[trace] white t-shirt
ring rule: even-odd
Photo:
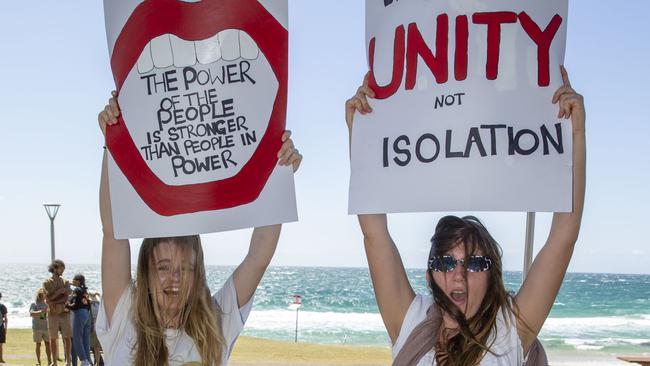
[[[131,308],[132,304],[132,287],[127,287],[121,297],[114,311],[111,324],[109,325],[104,306],[103,299],[100,305],[96,323],[96,332],[104,352],[104,358],[106,366],[124,366],[133,364],[133,351],[136,340],[136,333],[133,324]],[[251,310],[253,299],[242,307],[238,307],[236,290],[231,276],[219,291],[213,296],[213,300],[218,304],[221,310],[222,330],[227,345],[222,356],[222,365],[226,365],[235,342],[240,333]],[[166,329],[166,342],[169,354],[169,366],[180,366],[189,362],[200,362],[201,358],[197,348],[191,338],[182,330]]]
[[[493,353],[486,353],[480,363],[481,366],[505,366],[524,365],[523,349],[517,332],[515,315],[510,313],[509,323],[506,324],[501,311],[499,311],[496,320],[497,338],[490,348]],[[433,303],[433,298],[430,296],[416,295],[409,307],[401,327],[398,338],[392,348],[392,355],[393,359],[397,356],[399,352],[415,327],[425,319],[427,311]],[[436,365],[435,359],[433,350],[424,356],[418,363],[417,366],[425,366]],[[494,338],[493,333],[488,340],[488,346]]]

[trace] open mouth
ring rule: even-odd
[[[111,64],[122,108],[119,123],[107,129],[106,143],[116,164],[143,201],[156,213],[166,216],[230,208],[252,202],[258,197],[275,167],[286,118],[288,31],[257,0],[204,0],[192,3],[168,0],[145,0],[136,7],[116,39],[111,56]],[[246,116],[246,132],[239,119],[214,126],[213,114],[217,118],[227,112],[233,113],[228,118]],[[191,110],[191,101],[200,102],[199,97],[210,100],[211,111],[203,107],[203,120],[196,116],[201,110]],[[128,105],[125,95],[137,89],[146,91]],[[170,144],[179,141],[181,133],[191,137],[190,146]],[[132,106],[147,100],[157,102],[139,112]],[[174,49],[192,49],[187,56],[175,56]],[[250,88],[246,104],[239,93],[245,88]],[[231,145],[241,138],[239,149],[235,150]],[[205,84],[201,90],[190,89],[200,83]],[[258,129],[255,136],[248,135],[253,128]],[[250,40],[257,46],[257,58],[252,58],[256,51]],[[231,135],[231,142],[224,138],[225,133]],[[212,126],[212,135],[208,136],[208,128]],[[223,87],[224,79],[228,85],[227,91]],[[156,114],[162,109],[163,119]],[[177,128],[173,133],[168,132],[171,127]]]
[[[467,299],[467,293],[463,290],[454,290],[449,294],[449,298],[462,310],[463,310]]]
[[[171,287],[173,288],[167,288],[163,290],[163,292],[166,296],[174,298],[178,297],[180,294],[180,289],[176,287]]]
[[[236,175],[251,158],[267,128],[279,84],[268,61],[251,36],[243,30],[225,29],[205,39],[186,40],[169,33],[158,36],[147,43],[126,80],[120,94],[122,110],[126,124],[141,155],[153,172],[167,185],[184,185],[202,183],[226,179]]]

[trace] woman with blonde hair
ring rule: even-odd
[[[359,215],[358,219],[364,236],[364,244],[378,307],[392,344],[394,365],[448,365],[459,366],[492,365],[508,366],[524,364],[551,309],[569,264],[579,232],[584,203],[586,150],[585,143],[585,114],[583,98],[572,89],[566,70],[562,67],[561,72],[564,83],[554,94],[552,102],[559,105],[558,118],[570,118],[572,122],[573,156],[573,211],[568,213],[555,213],[547,241],[536,257],[525,280],[517,293],[512,298],[504,287],[501,262],[501,249],[480,221],[472,216],[463,217],[447,216],[438,221],[431,243],[425,275],[433,296],[416,295],[409,282],[397,248],[390,235],[385,214]],[[375,97],[366,77],[364,83],[346,104],[346,121],[351,132],[354,113],[372,113],[369,98]]]
[[[114,238],[108,187],[106,153],[103,162],[100,189],[100,209],[103,228],[102,273],[102,288],[103,296],[96,325],[97,333],[103,348],[106,365],[129,365],[146,366],[196,364],[213,366],[226,364],[233,346],[250,312],[254,293],[275,251],[280,234],[281,225],[258,227],[253,230],[248,254],[219,291],[212,297],[207,283],[202,246],[198,235],[167,238],[146,238],[140,248],[134,284],[131,279],[130,248],[128,240],[118,240]],[[292,165],[294,172],[299,168],[302,157],[294,147],[288,130],[282,136],[283,145],[278,155],[278,165]],[[120,113],[115,92],[98,118],[101,130],[105,132],[106,126],[116,123]]]
[[[47,315],[48,306],[45,301],[46,297],[44,288],[39,288],[36,293],[35,302],[30,305],[30,315],[32,318],[33,341],[35,342],[35,352],[37,359],[37,365],[41,365],[41,340],[45,345],[45,351],[48,362],[48,366],[52,361],[49,341],[50,341],[48,330]]]

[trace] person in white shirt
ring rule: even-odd
[[[561,73],[564,83],[554,94],[552,102],[559,105],[558,118],[570,118],[572,122],[573,156],[573,211],[569,213],[555,213],[547,242],[536,257],[526,278],[518,292],[511,298],[503,284],[501,261],[501,249],[479,220],[470,216],[462,218],[448,216],[441,219],[432,238],[426,277],[433,296],[416,295],[409,282],[397,248],[390,235],[385,214],[358,215],[378,307],[393,347],[394,365],[449,365],[462,366],[485,365],[522,365],[552,307],[568,267],[579,232],[584,203],[586,154],[585,131],[585,113],[583,97],[572,89],[566,70],[561,66]],[[376,95],[368,85],[369,73],[355,95],[346,102],[346,120],[350,133],[355,112],[364,114],[373,112],[368,99]]]
[[[200,365],[226,365],[233,346],[250,312],[254,293],[275,251],[282,225],[258,227],[253,230],[248,254],[219,291],[212,297],[207,285],[203,253],[199,236],[145,239],[140,248],[134,284],[131,279],[130,248],[128,240],[116,240],[114,236],[109,195],[106,158],[105,153],[102,170],[100,188],[100,210],[103,228],[102,271],[102,299],[96,325],[96,330],[104,352],[105,365],[129,365],[146,366],[195,364]],[[302,159],[290,138],[290,130],[282,135],[282,146],[278,155],[278,165],[292,165],[295,173]],[[116,92],[98,118],[100,127],[104,133],[107,125],[115,124],[120,113]]]

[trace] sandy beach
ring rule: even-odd
[[[320,365],[390,365],[390,354],[388,348],[374,347],[363,347],[284,342],[250,337],[239,337],[230,360],[230,365],[309,365],[313,366]],[[36,362],[32,337],[32,331],[28,329],[9,329],[7,336],[7,342],[4,346],[5,365],[10,366],[20,365],[24,366],[28,365],[33,366]],[[44,366],[46,359],[43,346],[42,349],[42,360]]]
[[[230,365],[291,365],[295,366],[302,365],[316,366],[337,365],[390,365],[390,353],[388,347],[364,347],[341,345],[326,345],[303,343],[284,342],[251,337],[239,337],[230,360]],[[10,329],[7,338],[7,342],[4,347],[6,366],[21,366],[32,365],[36,363],[31,330],[25,329]],[[616,355],[604,352],[600,353],[583,353],[579,351],[561,351],[549,353],[550,364],[554,366],[615,366],[634,365],[616,359]],[[43,350],[42,361],[46,360]]]

